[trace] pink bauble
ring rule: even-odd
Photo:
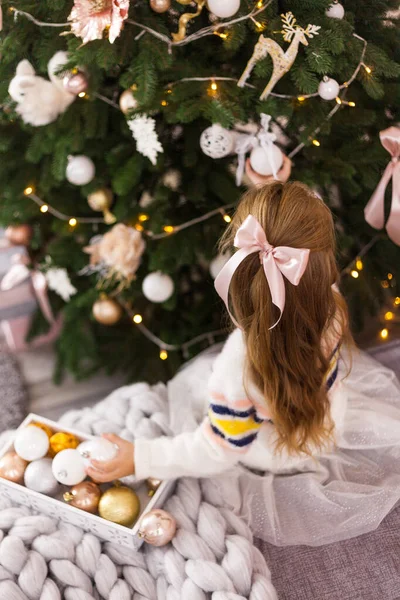
[[[170,542],[174,536],[176,531],[176,521],[172,515],[161,509],[154,509],[143,516],[140,522],[140,526],[138,535],[146,542],[154,546],[163,546]]]
[[[64,87],[66,91],[74,95],[77,95],[81,93],[86,91],[88,87],[88,80],[86,76],[83,72],[79,72],[72,75],[68,75],[64,77],[63,82]]]

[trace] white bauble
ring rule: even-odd
[[[24,474],[24,482],[26,487],[37,492],[48,495],[53,496],[59,491],[60,487],[59,483],[55,478],[52,471],[52,459],[48,458],[41,458],[43,459],[36,460],[30,463],[27,467]]]
[[[226,157],[233,151],[235,143],[235,136],[229,131],[218,124],[214,124],[203,131],[203,132],[200,138],[200,146],[204,154],[215,159]]]
[[[132,89],[128,89],[121,93],[119,100],[119,104],[121,111],[125,114],[129,113],[129,111],[137,108],[139,104],[133,93]]]
[[[210,263],[209,268],[210,273],[213,279],[215,279],[219,273],[231,257],[230,253],[226,253],[222,254],[222,253],[216,256]]]
[[[165,302],[167,300],[171,297],[174,291],[174,283],[171,277],[161,272],[153,272],[146,276],[142,285],[142,290],[145,297],[152,302],[159,303]]]
[[[331,18],[341,19],[344,17],[345,11],[343,6],[339,2],[335,2],[326,10],[325,15]]]
[[[53,474],[57,481],[65,485],[75,485],[82,482],[86,478],[85,463],[77,449],[66,449],[59,452],[54,458],[52,464],[52,468]]]
[[[333,100],[338,96],[340,89],[339,83],[335,80],[331,78],[325,76],[319,85],[318,89],[318,93],[321,98],[325,100]]]
[[[269,176],[279,172],[283,163],[283,155],[280,149],[273,143],[268,150],[261,146],[259,146],[253,149],[250,155],[250,164],[253,170],[257,173],[264,176]]]
[[[69,182],[75,185],[85,185],[90,182],[94,178],[95,172],[95,166],[92,160],[88,157],[84,155],[77,155],[68,157],[68,164],[66,170],[66,177]]]
[[[215,15],[220,18],[228,18],[233,16],[239,10],[240,6],[240,0],[208,0],[208,7],[209,11]]]
[[[47,454],[49,447],[49,439],[47,434],[41,429],[38,427],[30,426],[23,429],[17,433],[14,443],[15,452],[23,459],[29,461],[33,461],[42,458]]]
[[[97,437],[83,442],[76,448],[82,457],[86,466],[89,466],[91,460],[96,460],[106,462],[112,460],[117,456],[118,448],[113,443],[106,439],[101,437]]]

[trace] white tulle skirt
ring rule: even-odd
[[[312,458],[290,460],[275,454],[273,429],[256,442],[263,445],[263,453],[258,452],[267,467],[265,471],[251,469],[243,465],[236,472],[239,478],[241,493],[241,506],[237,507],[247,518],[255,535],[273,544],[282,546],[302,544],[316,546],[344,540],[375,530],[400,499],[400,385],[394,373],[358,350],[352,352],[350,373],[348,354],[343,353],[339,375],[341,382],[333,393],[332,401],[336,426],[336,447],[334,451]],[[204,398],[196,397],[211,368],[211,356],[199,359],[177,378],[178,384],[186,379],[186,384],[190,385],[192,404],[183,417],[181,401],[175,426],[181,430],[194,427],[190,419],[200,420]],[[224,476],[220,476],[219,482],[223,494]],[[174,413],[172,402],[172,418]],[[186,418],[186,424],[181,421]]]

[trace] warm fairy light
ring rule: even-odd
[[[143,319],[141,315],[139,314],[137,314],[133,316],[133,321],[135,324],[139,324],[142,323]]]
[[[168,354],[166,350],[162,349],[160,352],[160,359],[162,360],[166,360],[168,358]]]
[[[342,104],[342,99],[341,101],[340,97],[336,97],[336,103],[340,105]]]
[[[175,228],[171,225],[167,225],[163,227],[164,232],[169,233],[173,233],[174,229]]]
[[[25,188],[23,193],[27,196],[33,193],[34,189],[32,186],[29,186]]]
[[[83,91],[79,93],[78,96],[78,97],[83,98],[86,96],[86,93]]]
[[[361,259],[361,258],[358,257],[356,260],[355,266],[356,264],[356,269],[360,271],[363,269],[363,263]]]
[[[371,74],[372,70],[370,67],[364,64],[363,65],[363,66],[365,70],[368,74]]]
[[[356,105],[354,101],[349,101],[348,104],[348,106],[353,107],[357,106]]]
[[[69,224],[71,227],[75,227],[77,224],[77,219],[75,218],[70,218],[69,220]]]
[[[389,288],[389,282],[387,280],[383,280],[382,282],[381,280],[381,286],[385,289]]]
[[[297,100],[300,102],[303,102],[305,99],[305,97],[303,96],[298,96]]]
[[[226,40],[228,38],[228,34],[229,33],[216,31],[213,33],[222,39]]]
[[[394,314],[392,311],[387,311],[384,316],[384,318],[386,321],[390,321],[393,320],[395,315]]]
[[[352,270],[351,273],[350,273],[353,278],[357,279],[359,276],[359,272],[356,270]]]
[[[149,216],[146,214],[140,214],[138,217],[138,218],[140,222],[144,222],[148,220],[149,220]]]
[[[390,280],[394,279],[393,278],[393,274],[392,273],[388,273],[387,275],[387,279]]]
[[[167,101],[166,100],[162,100],[161,103],[162,106],[164,107],[168,105]]]
[[[312,141],[313,145],[316,145],[314,146],[318,147],[320,146],[320,142],[317,139],[313,139]]]
[[[256,5],[256,7],[257,9],[261,9],[263,6],[263,0],[259,0]]]
[[[168,94],[172,94],[172,89],[169,89],[165,92]]]
[[[394,301],[394,305],[397,306],[399,306],[400,304],[400,297],[396,297]]]
[[[10,13],[14,12],[15,10],[15,8],[13,7],[9,7],[8,10]]]
[[[380,332],[380,336],[383,340],[387,339],[389,334],[389,330],[387,328],[383,328]]]
[[[232,221],[231,217],[227,214],[225,214],[224,213],[223,218],[226,223],[230,223]]]
[[[137,223],[139,224],[135,224],[135,229],[138,231],[142,232],[144,231],[144,227],[141,224]]]
[[[217,91],[218,87],[216,83],[214,82],[212,82],[210,86],[211,90],[216,91]]]
[[[253,19],[252,19],[254,22],[258,31],[263,31],[264,29],[264,25],[258,21],[257,21]]]
[[[44,204],[40,207],[40,211],[43,213],[44,213],[48,212],[49,208],[49,206],[45,204]]]

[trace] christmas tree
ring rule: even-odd
[[[394,0],[355,0],[341,4],[327,0],[107,0],[44,0],[3,2],[4,26],[1,36],[0,224],[7,226],[9,239],[26,244],[32,269],[45,273],[53,315],[62,314],[62,330],[57,343],[58,379],[65,368],[82,378],[100,368],[125,370],[128,376],[150,379],[171,375],[181,362],[223,337],[227,321],[213,287],[213,277],[226,257],[218,256],[216,244],[244,188],[243,162],[252,153],[252,164],[258,169],[255,149],[270,161],[271,173],[276,145],[293,160],[292,178],[305,182],[324,198],[335,214],[343,274],[341,287],[350,304],[353,329],[359,333],[375,314],[375,332],[390,332],[400,300],[400,250],[383,231],[373,230],[364,218],[364,209],[391,157],[380,143],[379,132],[397,124],[400,103],[399,68],[400,47]],[[38,310],[29,335],[34,336],[49,329],[48,319]]]

